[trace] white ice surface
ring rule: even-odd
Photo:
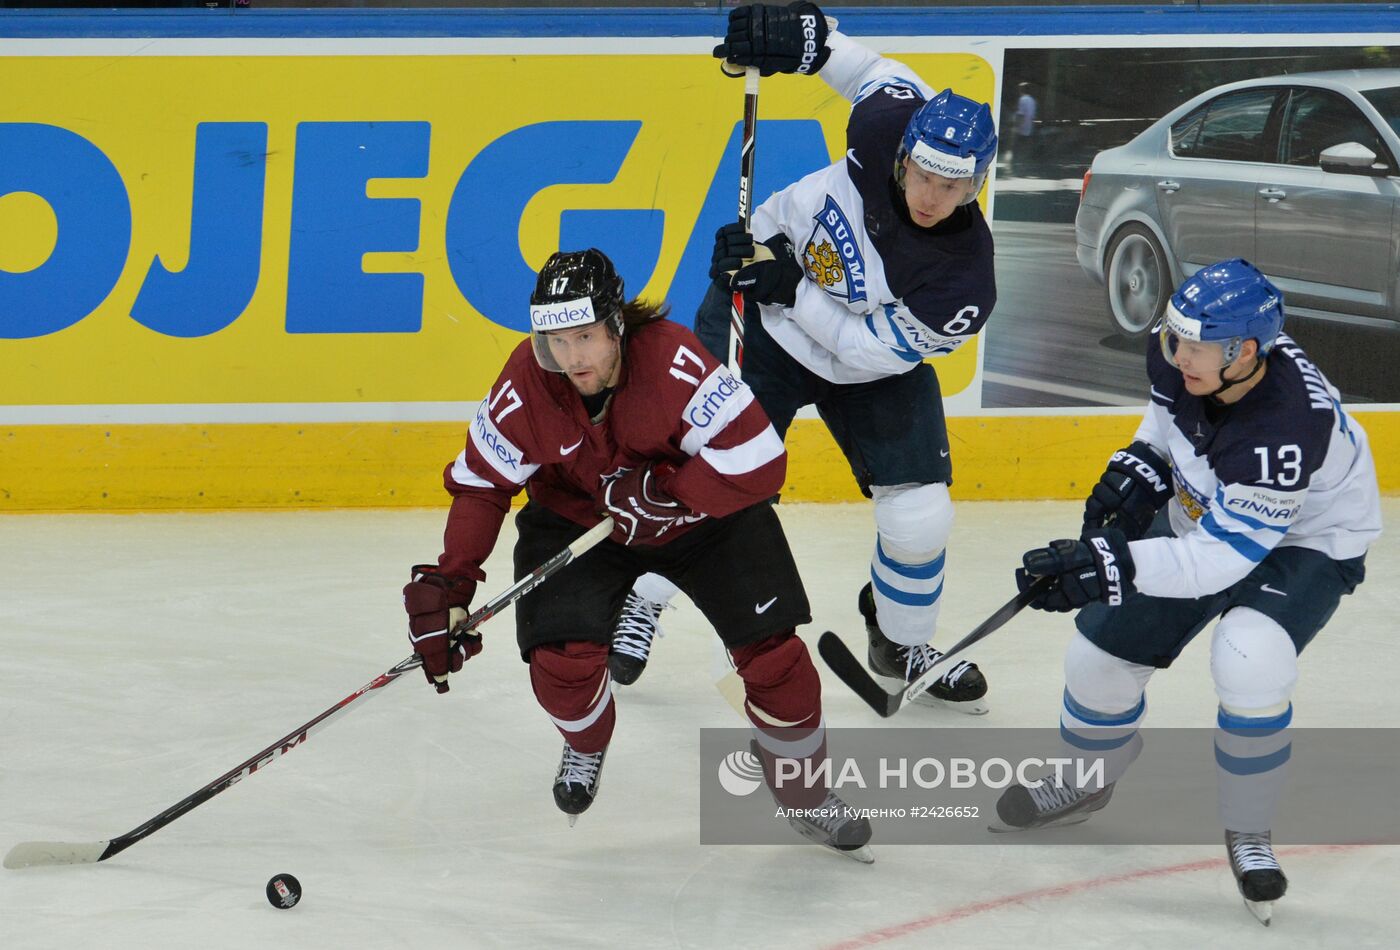
[[[805,846],[700,847],[696,728],[739,723],[714,687],[717,657],[701,615],[682,600],[641,682],[623,694],[599,802],[570,830],[548,794],[561,741],[535,704],[507,614],[486,627],[487,650],[439,697],[415,673],[365,701],[292,753],[102,865],[0,871],[0,946],[7,948],[266,948],[946,946],[953,947],[1392,947],[1400,858],[1397,848],[1283,851],[1291,887],[1267,931],[1245,912],[1218,847],[904,846],[875,842],[877,864],[864,867]],[[94,841],[138,826],[407,656],[399,591],[409,566],[438,553],[443,511],[10,516],[0,522],[0,852],[23,840]],[[1304,655],[1295,724],[1398,727],[1400,542],[1387,534],[1371,553],[1368,579]],[[945,645],[1011,595],[1011,570],[1023,549],[1075,531],[1076,504],[962,504],[958,507],[939,639]],[[991,714],[980,719],[914,706],[890,723],[901,728],[1055,726],[1069,618],[1025,613],[973,652],[991,682]],[[864,651],[854,596],[866,576],[872,524],[867,506],[781,506],[814,606],[807,642],[829,627]],[[1215,706],[1204,637],[1150,687],[1151,725],[1212,725]],[[877,719],[818,662],[831,726],[876,725]],[[263,898],[264,882],[277,871],[299,876],[306,896],[292,912],[274,911]],[[482,591],[506,587],[513,530],[508,523]],[[1385,502],[1390,525],[1400,516],[1400,501]]]

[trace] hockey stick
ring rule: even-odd
[[[108,840],[82,843],[35,841],[18,843],[4,856],[3,867],[13,869],[35,866],[97,863],[112,857],[202,804],[306,741],[308,737],[328,724],[358,700],[394,682],[404,673],[421,666],[421,657],[415,654],[400,662],[336,704],[192,794],[131,831]],[[457,629],[475,629],[606,538],[613,530],[613,518],[606,519],[473,613],[458,625]]]
[[[741,149],[738,212],[739,218],[747,232],[751,223],[752,197],[755,157],[756,129],[759,83],[759,68],[750,65],[745,71],[745,98]],[[737,376],[742,374],[745,299],[742,292],[734,291],[731,298],[731,326],[728,365]]]
[[[938,668],[968,648],[1002,627],[1039,595],[1048,590],[1054,581],[1054,577],[1040,577],[1025,590],[1020,592],[954,645],[920,676],[902,688],[893,692],[888,691],[877,682],[836,634],[827,631],[819,638],[819,652],[833,672],[864,701],[883,717],[890,718],[906,703],[926,690],[944,672]]]

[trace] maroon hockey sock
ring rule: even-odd
[[[537,647],[530,654],[530,671],[532,686],[538,701],[570,746],[577,752],[591,754],[602,751],[609,743],[615,723],[615,710],[608,685],[608,646],[586,642],[568,642]]]
[[[780,782],[775,771],[780,767],[791,770],[795,761],[807,776],[826,758],[825,739],[821,713],[820,679],[804,643],[790,630],[759,642],[730,651],[746,688],[746,714],[757,732],[760,756],[768,783],[781,803],[795,807],[812,807],[824,800],[826,788],[824,780],[811,785],[797,777],[784,776]],[[789,760],[780,764],[777,759]]]

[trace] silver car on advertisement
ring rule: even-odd
[[[1204,264],[1239,256],[1252,261],[1284,291],[1289,314],[1400,330],[1400,78],[1400,69],[1369,69],[1273,76],[1218,86],[1179,106],[1124,145],[1098,153],[1087,172],[1076,221],[1077,256],[1082,269],[1105,286],[1109,316],[1119,335],[1142,336],[1157,322],[1174,287]]]

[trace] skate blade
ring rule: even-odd
[[[946,709],[973,716],[986,715],[990,709],[985,696],[974,700],[956,702],[939,698],[926,690],[909,702],[929,708]],[[889,689],[893,690],[909,685],[903,679],[876,673],[875,677],[886,684]]]
[[[1249,911],[1260,923],[1266,927],[1270,927],[1274,901],[1261,901],[1257,902],[1244,898],[1244,904]]]
[[[1061,818],[1042,824],[1036,824],[1022,827],[1003,824],[988,825],[987,830],[992,833],[1001,834],[1026,832],[1074,826],[1085,822],[1092,816],[1093,812],[1085,814],[1078,814]]]
[[[873,864],[875,860],[874,854],[869,845],[864,845],[860,847],[852,850],[844,850],[828,846],[827,849],[837,854],[863,864],[868,865]]]

